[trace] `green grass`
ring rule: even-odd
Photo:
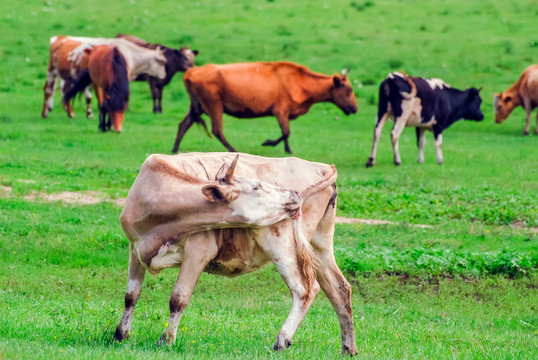
[[[359,114],[347,117],[331,104],[319,104],[291,124],[290,146],[297,157],[335,164],[339,172],[338,216],[390,220],[400,225],[337,225],[334,248],[338,263],[353,286],[353,307],[360,358],[535,359],[538,355],[538,233],[537,136],[523,137],[524,111],[519,107],[502,126],[493,123],[492,94],[507,89],[527,65],[537,61],[536,1],[349,1],[206,1],[189,2],[136,0],[132,1],[4,1],[0,6],[3,39],[0,45],[0,321],[0,358],[218,358],[335,358],[340,351],[340,336],[336,316],[324,294],[319,295],[294,338],[294,346],[278,354],[269,349],[292,304],[287,289],[273,267],[234,280],[203,274],[181,321],[176,346],[159,348],[155,345],[168,318],[168,298],[177,274],[177,269],[146,277],[141,299],[136,309],[131,337],[124,345],[110,342],[121,313],[127,276],[128,243],[119,225],[120,208],[110,202],[84,206],[28,201],[27,195],[65,191],[101,191],[112,199],[125,198],[143,160],[151,153],[169,153],[179,123],[189,106],[179,73],[164,91],[163,114],[153,116],[148,84],[134,83],[122,135],[98,133],[96,120],[85,120],[83,100],[75,104],[76,119],[69,119],[59,106],[60,94],[55,95],[56,109],[45,120],[40,117],[48,56],[48,39],[54,35],[113,36],[121,31],[170,46],[189,45],[200,51],[197,64],[268,60],[288,60],[304,64],[315,71],[332,74],[348,66],[359,106]],[[484,122],[458,122],[444,133],[444,166],[436,165],[432,136],[427,136],[424,164],[418,164],[414,130],[407,129],[400,140],[403,166],[393,167],[388,125],[383,132],[374,169],[363,167],[370,153],[379,84],[389,71],[404,70],[413,75],[442,78],[456,88],[482,87]],[[240,151],[274,157],[284,156],[283,146],[273,148],[259,146],[267,139],[281,135],[275,118],[240,120],[225,116],[224,131],[230,143]],[[224,151],[222,144],[194,126],[182,141],[182,151]],[[12,189],[9,197],[2,195],[5,187]],[[416,228],[413,224],[426,224],[432,228]]]

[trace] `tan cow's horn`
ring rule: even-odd
[[[237,155],[232,162],[230,166],[227,171],[224,179],[226,183],[231,183],[231,181],[232,181],[235,169],[236,166],[238,161],[239,155]]]

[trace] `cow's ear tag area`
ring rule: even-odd
[[[202,188],[202,192],[206,197],[209,201],[213,202],[228,203],[234,200],[238,197],[238,192],[226,186],[211,185],[207,185]]]

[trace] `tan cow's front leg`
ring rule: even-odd
[[[116,341],[121,342],[127,338],[131,329],[132,320],[135,307],[139,299],[145,275],[145,268],[140,263],[137,255],[133,248],[132,244],[130,244],[129,278],[125,295],[125,308],[121,319],[115,332],[113,340]]]
[[[171,295],[169,304],[170,310],[170,316],[168,326],[163,332],[158,344],[160,346],[166,343],[170,345],[175,343],[178,325],[182,314],[189,301],[195,286],[202,272],[209,262],[217,255],[218,249],[214,233],[212,230],[191,235],[186,241],[184,252],[184,258],[181,265],[181,269]]]
[[[315,281],[309,290],[305,283],[301,274],[297,258],[296,252],[293,246],[293,234],[290,221],[286,221],[260,230],[259,243],[263,250],[276,266],[277,270],[290,290],[292,297],[292,304],[290,312],[286,320],[282,326],[277,336],[273,349],[276,351],[288,348],[292,343],[292,338],[307,312],[310,308],[314,299],[320,290],[319,284]],[[273,231],[269,230],[273,227]],[[280,234],[280,236],[272,234]]]

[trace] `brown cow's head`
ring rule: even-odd
[[[353,92],[351,84],[347,76],[347,71],[343,70],[341,75],[334,74],[333,79],[333,86],[331,89],[331,96],[332,102],[340,108],[346,115],[353,114],[357,112],[357,105],[354,93]]]
[[[235,169],[239,156],[237,155],[227,170],[225,164],[220,168],[215,177],[216,183],[211,185],[207,185],[202,188],[203,193],[209,201],[226,205],[226,209],[231,209],[231,215],[229,219],[225,213],[222,220],[229,222],[237,221],[243,223],[260,226],[268,226],[285,219],[294,217],[299,213],[302,203],[302,199],[297,191],[281,188],[276,186],[256,179],[234,176]]]
[[[495,122],[498,124],[502,123],[509,115],[515,107],[519,105],[519,100],[509,95],[509,94],[500,93],[494,95]]]

